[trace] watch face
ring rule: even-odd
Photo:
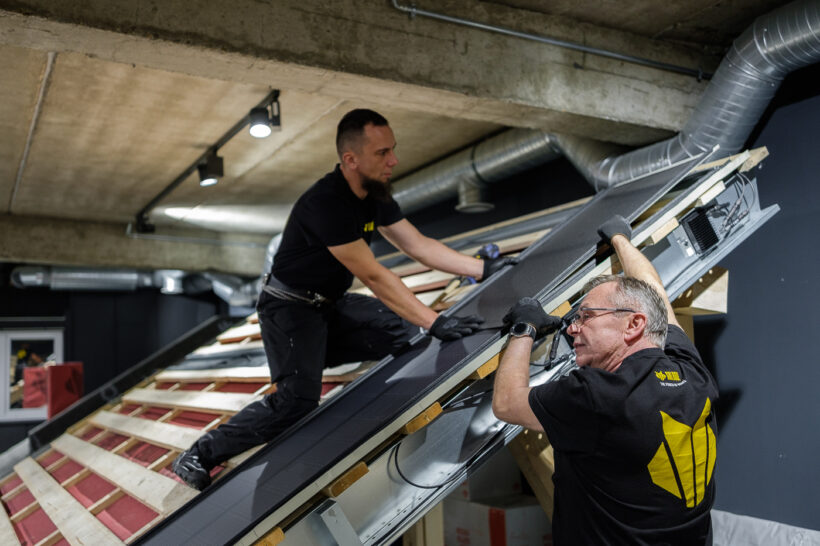
[[[511,330],[511,333],[516,336],[522,336],[527,334],[529,328],[527,323],[520,322],[515,324],[514,324]]]

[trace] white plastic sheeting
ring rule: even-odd
[[[776,522],[712,509],[713,535],[713,546],[820,546],[820,531],[797,527]]]

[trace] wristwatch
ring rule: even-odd
[[[530,336],[534,341],[536,338],[537,332],[535,327],[532,324],[524,322],[516,322],[510,330],[510,335],[513,337],[517,337]]]

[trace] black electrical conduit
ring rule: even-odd
[[[205,162],[209,155],[214,154],[248,124],[250,115],[246,115],[232,127],[190,165],[175,179],[149,202],[136,214],[135,225],[135,233],[150,233],[154,231],[154,226],[148,223],[148,213],[159,203],[196,171],[199,164]],[[264,108],[278,99],[280,91],[274,89],[258,104],[253,108]]]
[[[417,15],[488,31],[556,46],[640,65],[692,76],[699,80],[708,80],[712,77],[712,73],[706,73],[699,69],[695,69],[639,57],[623,54],[572,42],[513,30],[506,28],[419,9],[413,6],[402,6],[396,0],[392,0],[393,7],[407,13],[412,17]]]

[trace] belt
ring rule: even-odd
[[[310,290],[295,288],[289,286],[279,280],[270,273],[264,275],[262,290],[274,297],[289,301],[296,301],[313,305],[318,307],[324,305],[332,303],[333,301],[316,292]]]

